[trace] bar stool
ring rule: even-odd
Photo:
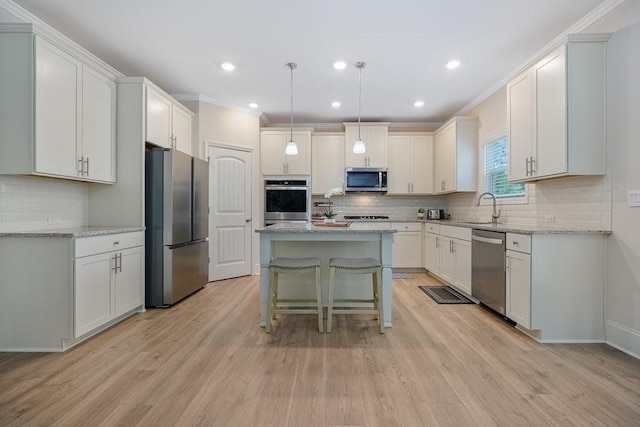
[[[378,319],[380,329],[380,333],[384,334],[384,323],[380,269],[382,264],[375,258],[330,258],[330,266],[329,299],[328,304],[327,333],[331,332],[333,313],[340,314],[376,314]],[[372,283],[373,299],[343,300],[334,300],[335,280],[335,276],[336,272],[348,274],[372,274]],[[373,303],[373,308],[360,307],[344,308],[333,308],[334,302],[361,303]]]
[[[323,311],[320,278],[320,270],[321,262],[319,258],[289,258],[279,257],[271,261],[269,266],[270,276],[268,296],[269,300],[267,306],[267,319],[265,327],[265,332],[270,334],[271,324],[272,320],[275,314],[318,314],[318,320],[319,332],[324,332],[323,323]],[[315,273],[316,299],[278,299],[278,278],[279,274],[305,274],[307,273]],[[305,308],[286,306],[286,304],[297,303],[308,303],[315,302],[316,306],[312,308]]]

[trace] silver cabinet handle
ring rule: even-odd
[[[112,269],[116,274],[118,271],[118,255],[116,254],[113,255],[114,263],[114,267]]]
[[[504,271],[507,272],[509,268],[510,260],[510,259],[509,255],[505,254],[505,260]]]
[[[89,176],[89,160],[88,156],[85,160],[86,165],[86,169],[85,174],[87,176]]]
[[[530,167],[529,169],[530,161],[528,157],[524,160],[526,160],[526,176],[529,176],[530,174]]]
[[[439,238],[440,237],[436,236],[436,248],[439,248],[440,244],[439,246]]]
[[[118,241],[114,241],[113,244],[115,245],[119,245],[120,242]]]
[[[513,243],[512,244],[515,246],[519,246],[519,242],[515,240],[511,242]]]
[[[79,165],[77,169],[78,169],[77,171],[80,175],[84,175],[84,158],[82,155],[78,161]]]
[[[535,173],[535,167],[534,169],[535,160],[532,156],[530,162],[531,175],[534,175]]]
[[[251,220],[253,219],[249,218],[244,220],[246,221],[244,222],[249,223],[253,221]]]
[[[122,272],[122,253],[119,253],[119,272]]]

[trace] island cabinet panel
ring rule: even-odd
[[[605,67],[606,45],[609,35],[571,34],[565,43],[541,59],[529,69],[519,74],[507,83],[507,131],[509,144],[508,177],[510,181],[523,182],[563,176],[582,175],[602,175],[606,173],[605,152]]]
[[[63,351],[133,314],[144,310],[144,232],[140,231],[74,238],[69,235],[58,234],[53,230],[49,236],[43,233],[32,236],[4,237],[0,240],[0,269],[3,273],[0,277],[0,351]]]
[[[115,139],[116,75],[97,60],[63,42],[37,34],[30,24],[0,24],[0,68],[2,97],[0,97],[0,173],[36,175],[103,183],[113,183],[116,179]]]

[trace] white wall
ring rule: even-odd
[[[194,139],[197,145],[192,151],[194,155],[204,156],[204,145],[205,141],[221,143],[228,145],[252,149],[252,173],[253,179],[252,184],[253,188],[252,211],[252,231],[253,235],[252,246],[252,256],[253,274],[259,274],[259,235],[253,231],[260,222],[260,201],[261,187],[259,165],[259,116],[254,114],[215,105],[201,101],[181,101],[184,105],[196,114],[194,121]]]
[[[607,157],[609,174],[612,182],[612,233],[608,241],[606,299],[605,311],[607,342],[616,347],[640,357],[640,207],[627,207],[626,200],[628,190],[640,190],[640,77],[640,5],[635,8],[635,24],[613,34],[608,44],[607,61],[607,115],[607,134],[608,144]]]

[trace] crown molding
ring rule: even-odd
[[[0,0],[0,8],[12,15],[23,24],[31,24],[34,33],[46,40],[55,44],[69,54],[87,63],[97,69],[101,69],[111,74],[114,78],[124,76],[124,74],[120,72],[63,34],[53,28],[40,19],[10,0]]]
[[[170,94],[179,101],[194,102],[201,102],[216,106],[230,109],[256,116],[260,117],[263,113],[260,111],[240,106],[213,98],[205,95],[197,94]]]
[[[573,36],[580,33],[608,14],[617,7],[622,4],[626,0],[607,0],[598,6],[534,54],[516,69],[490,87],[468,103],[455,113],[454,116],[463,115],[467,113],[496,92],[510,80],[517,75],[534,65],[540,58],[567,41],[572,38],[584,39],[591,37],[597,37],[598,39],[607,38],[607,35],[597,35],[592,36],[584,35]]]

